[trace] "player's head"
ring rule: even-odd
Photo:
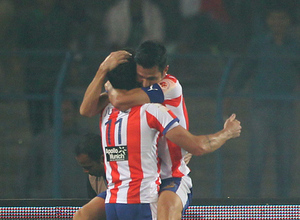
[[[154,41],[149,40],[142,43],[137,49],[134,58],[137,65],[137,78],[138,82],[141,82],[144,87],[150,86],[151,85],[157,83],[163,79],[168,70],[167,59],[167,52],[165,47],[161,43]]]
[[[134,58],[137,64],[145,68],[151,68],[158,65],[158,68],[162,73],[163,71],[167,65],[167,52],[165,46],[160,43],[156,41],[153,41],[149,40],[144,42],[137,48],[136,53]]]
[[[137,83],[136,78],[137,73],[136,72],[136,64],[133,58],[134,54],[134,52],[130,50],[126,49],[126,50],[132,54],[132,57],[128,59],[128,62],[120,64],[116,68],[111,71],[107,73],[107,78],[115,89],[119,89],[130,90],[134,88],[140,87],[139,83]]]
[[[80,141],[79,142],[75,147],[75,157],[77,161],[86,173],[87,173],[94,176],[103,176],[105,175],[104,166],[104,159],[102,147],[101,136],[93,133],[88,133],[84,135],[83,135]]]

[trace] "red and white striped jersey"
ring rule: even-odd
[[[160,182],[160,168],[157,153],[157,140],[169,130],[179,125],[178,119],[171,111],[161,104],[148,104],[134,107],[124,112],[120,111],[109,104],[104,110],[101,116],[100,124],[103,148],[105,159],[106,178],[108,182],[108,187],[106,199],[106,203],[124,203],[128,204],[141,203],[149,203],[157,201]]]
[[[168,146],[166,147],[159,147],[159,156],[162,160],[161,165],[161,178],[164,179],[172,177],[181,177],[189,174],[190,170],[184,161],[184,156],[188,153],[175,144],[168,140],[163,136],[159,141],[159,146]],[[188,130],[189,126],[188,115],[184,99],[183,97],[182,88],[178,80],[174,76],[167,74],[162,81],[158,83],[162,89],[164,96],[164,102],[161,104],[165,105],[169,109],[178,117],[180,125]]]

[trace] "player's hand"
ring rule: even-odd
[[[240,124],[241,124],[239,120],[236,119],[236,115],[234,114],[233,114],[225,121],[224,126],[224,130],[226,130],[228,132],[229,138],[235,138],[240,136],[241,130],[242,128]]]
[[[118,51],[117,51],[110,53],[110,55],[106,57],[106,58],[100,65],[99,69],[106,70],[104,71],[108,72],[112,70],[118,66],[118,65],[123,63],[128,62],[128,57],[129,59],[132,55],[128,52],[124,50],[120,50]]]

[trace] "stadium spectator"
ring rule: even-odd
[[[16,38],[17,36],[16,31],[17,31],[15,23],[15,18],[17,13],[16,8],[12,0],[2,0],[0,3],[0,47],[3,52],[9,52],[0,58],[0,92],[8,93],[13,91],[14,92],[19,91],[22,86],[23,81],[21,75],[18,74],[19,63],[18,59],[10,54],[8,54],[16,49]]]
[[[64,59],[64,55],[57,52],[64,52],[69,49],[70,44],[71,26],[71,19],[62,6],[60,0],[35,0],[33,5],[28,10],[20,11],[19,19],[17,23],[18,27],[18,48],[36,52],[29,55],[26,58],[23,67],[25,84],[24,85],[26,94],[39,96],[43,95],[49,97],[36,97],[28,100],[28,110],[32,134],[36,135],[45,129],[48,121],[51,125],[53,119],[52,110],[52,95],[57,77]]]
[[[93,133],[88,133],[83,136],[79,143],[76,145],[75,150],[76,159],[79,164],[83,169],[83,171],[89,175],[89,184],[92,188],[94,193],[89,191],[89,197],[92,198],[107,189],[106,182],[104,167],[104,161],[103,163],[104,158],[103,153],[101,140],[101,136]]]
[[[299,82],[300,64],[299,60],[300,54],[300,48],[299,41],[292,36],[288,34],[293,21],[291,14],[290,8],[283,4],[278,4],[271,0],[269,7],[266,11],[265,22],[267,26],[267,32],[255,37],[249,45],[248,56],[243,68],[234,81],[234,90],[238,91],[243,88],[248,81],[252,82],[250,86],[250,90],[253,95],[251,106],[251,125],[252,143],[249,147],[249,197],[261,197],[261,184],[263,179],[267,156],[271,146],[275,147],[276,190],[277,197],[288,197],[290,192],[292,180],[292,169],[296,136],[296,107],[293,99],[293,95],[299,94]]]
[[[96,197],[97,195],[106,191],[107,185],[105,176],[104,163],[104,157],[102,148],[101,137],[100,135],[92,133],[87,134],[83,135],[81,141],[76,145],[75,152],[77,161],[83,169],[85,173],[89,173],[89,183],[90,187],[88,189],[92,188],[93,190],[89,190],[89,197],[93,198],[90,202],[86,204],[74,214],[73,219],[75,220],[80,219],[82,220],[89,217],[89,219],[105,219],[105,210],[104,203],[105,193],[104,198],[100,197],[101,196]],[[100,202],[97,200],[104,200]],[[96,204],[96,206],[93,205]],[[100,205],[103,204],[103,206]]]
[[[119,0],[110,8],[108,10],[104,18],[104,28],[106,32],[106,41],[109,50],[117,50],[125,47],[129,47],[134,48],[142,42],[146,40],[156,40],[164,43],[165,37],[165,22],[160,8],[150,0]]]
[[[183,19],[182,25],[180,29],[179,51],[187,53],[202,52],[216,53],[220,48],[224,34],[224,25],[229,22],[230,19],[226,9],[225,5],[222,0],[181,0],[179,5],[182,19]]]

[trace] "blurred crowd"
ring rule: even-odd
[[[202,52],[208,53],[227,52],[242,52],[251,36],[263,30],[263,15],[265,8],[276,1],[265,0],[261,1],[241,0],[148,0],[118,0],[96,1],[88,0],[84,1],[76,0],[0,0],[1,31],[0,35],[1,49],[53,49],[59,49],[86,50],[90,51],[119,49],[125,46],[136,46],[142,41],[149,39],[158,40],[166,44],[169,48],[181,53]],[[294,14],[297,18],[299,2],[295,0],[280,0],[295,9]]]

